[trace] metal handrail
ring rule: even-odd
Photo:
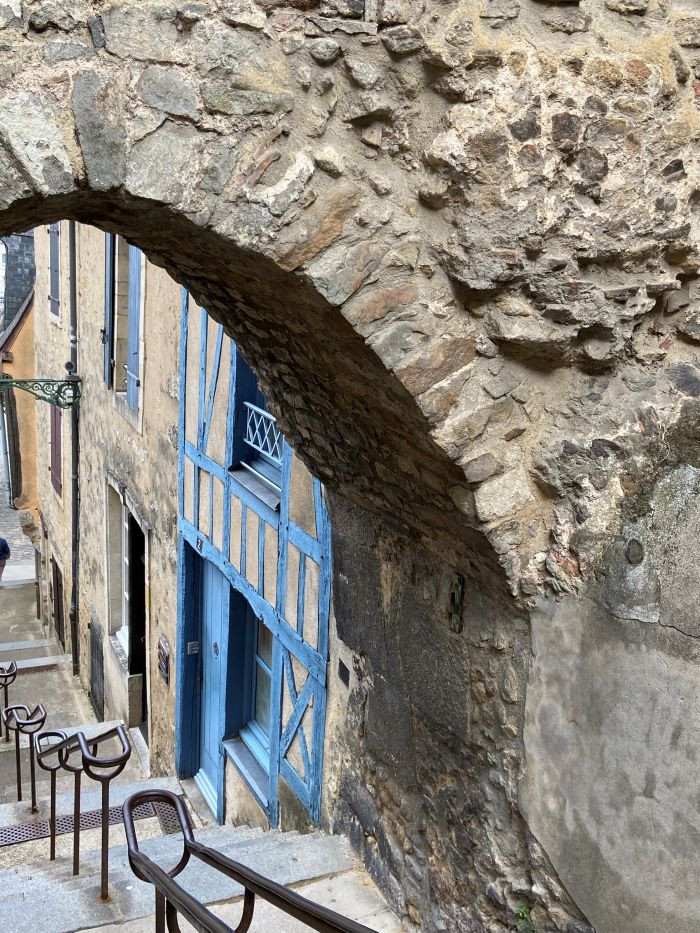
[[[164,933],[166,912],[169,931],[178,933],[177,912],[181,913],[195,929],[203,933],[246,933],[252,922],[256,895],[320,933],[373,933],[371,929],[336,912],[317,904],[195,840],[190,817],[180,797],[172,792],[163,790],[148,790],[134,793],[123,803],[123,814],[130,866],[138,878],[154,885],[156,892],[156,933]],[[213,914],[201,903],[181,888],[174,879],[188,863],[192,855],[243,886],[245,890],[243,913],[240,923],[234,930]],[[133,815],[135,808],[146,801],[169,804],[175,809],[183,836],[183,853],[178,863],[167,872],[139,850]]]

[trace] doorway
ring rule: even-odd
[[[230,601],[230,585],[218,568],[211,561],[201,560],[199,564],[199,679],[200,691],[199,740],[198,744],[199,766],[195,776],[196,782],[213,814],[219,822],[223,822],[223,777],[221,740],[223,736],[225,701],[225,683],[227,654],[228,620]]]
[[[128,552],[128,589],[129,675],[141,675],[141,720],[138,727],[146,743],[149,741],[148,728],[148,693],[147,670],[146,621],[146,553],[144,532],[129,510],[125,509],[125,520],[128,525],[125,536]]]
[[[53,557],[51,557],[52,595],[52,618],[55,634],[65,652],[65,631],[64,608],[63,580],[61,571]]]

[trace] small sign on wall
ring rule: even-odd
[[[158,643],[158,669],[160,674],[167,684],[169,685],[170,675],[170,647],[167,640],[164,636],[160,636]]]

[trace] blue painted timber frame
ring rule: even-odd
[[[267,802],[261,801],[272,827],[279,824],[278,782],[281,776],[317,825],[320,821],[326,706],[326,692],[331,584],[331,530],[320,481],[313,479],[316,531],[315,538],[290,519],[290,480],[293,454],[286,441],[283,446],[281,470],[281,495],[279,512],[272,509],[236,480],[227,467],[233,463],[235,437],[240,430],[240,400],[236,398],[236,350],[231,342],[225,464],[216,463],[206,452],[223,349],[223,327],[218,327],[210,383],[207,387],[208,314],[201,311],[199,381],[189,380],[198,392],[198,420],[195,445],[186,438],[187,376],[189,297],[183,289],[181,311],[179,453],[177,679],[176,765],[179,776],[192,776],[197,769],[199,718],[198,654],[188,654],[188,643],[198,641],[198,559],[211,561],[273,634],[270,771]],[[304,639],[305,580],[309,560],[319,567],[318,631],[315,647]],[[274,606],[263,597],[264,525],[278,531],[277,582]],[[296,626],[291,625],[286,618],[287,579],[290,543],[300,551]],[[246,579],[246,525],[251,519],[259,522],[257,588]],[[231,502],[234,496],[241,504],[240,570],[230,564]],[[224,494],[222,542],[221,550],[213,542],[213,479],[222,483]],[[184,516],[186,461],[194,466],[193,522]],[[200,482],[210,482],[209,514],[200,522]],[[300,774],[288,755],[296,736],[304,774]],[[292,659],[307,672],[304,685],[297,687]],[[225,757],[222,737],[219,784],[222,802]],[[311,734],[307,737],[302,723],[311,701]],[[283,717],[285,689],[292,707],[285,723]],[[223,698],[222,709],[230,706],[228,698]]]

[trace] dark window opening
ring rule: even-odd
[[[267,399],[260,389],[255,375],[241,355],[236,350],[235,403],[232,473],[239,482],[272,508],[279,509],[282,477],[282,462],[285,440],[277,425],[276,418],[269,412]]]
[[[61,409],[55,406],[51,406],[50,411],[50,472],[52,485],[58,495],[62,495],[62,413]]]

